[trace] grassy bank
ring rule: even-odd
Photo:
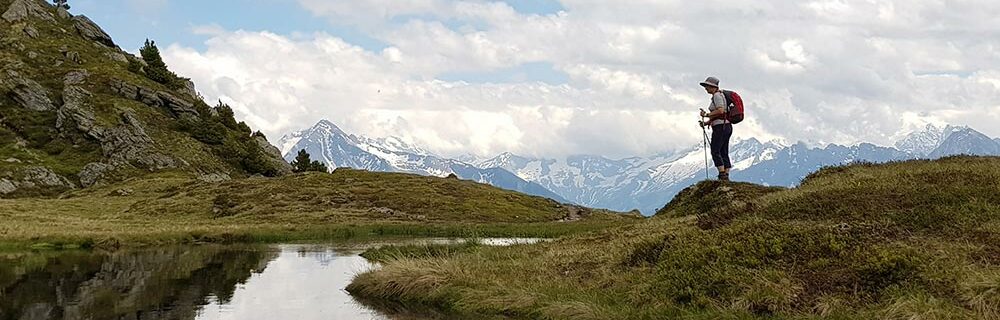
[[[681,194],[658,217],[644,223],[566,237],[553,242],[505,248],[478,247],[437,257],[396,255],[379,270],[358,276],[347,290],[356,296],[408,305],[429,306],[452,313],[539,319],[737,319],[741,318],[920,319],[1000,319],[1000,159],[959,157],[935,161],[915,161],[882,165],[861,165],[826,169],[807,178],[800,188],[785,190],[742,184],[702,183]]]
[[[520,194],[472,182],[402,174],[364,172],[353,170],[338,170],[332,174],[315,173],[294,175],[280,178],[251,178],[218,183],[201,182],[181,173],[161,173],[130,180],[114,185],[69,192],[58,198],[0,199],[0,247],[52,246],[56,247],[99,246],[109,247],[172,243],[217,242],[278,242],[382,236],[454,236],[458,237],[493,236],[553,237],[637,222],[642,219],[608,212],[591,212],[578,221],[562,221],[569,215],[571,208],[547,199]]]

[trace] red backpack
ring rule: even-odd
[[[744,106],[743,101],[739,94],[733,91],[723,90],[723,92],[726,102],[728,111],[726,117],[729,122],[733,124],[738,124],[744,120]]]

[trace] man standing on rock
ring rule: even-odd
[[[719,86],[720,82],[718,78],[710,77],[700,84],[712,98],[707,113],[703,108],[701,111],[701,117],[709,119],[706,121],[702,121],[702,126],[710,126],[712,130],[711,147],[711,153],[714,163],[718,170],[718,179],[724,181],[729,181],[729,171],[732,167],[729,155],[729,145],[730,139],[733,133],[733,124],[728,120],[729,104],[723,92]]]

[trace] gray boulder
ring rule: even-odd
[[[56,21],[53,14],[42,1],[36,0],[14,0],[8,8],[2,15],[3,19],[10,23],[21,21],[30,18],[37,18],[45,21],[54,22]]]
[[[74,24],[74,26],[80,35],[85,38],[109,47],[117,47],[117,46],[109,35],[95,23],[87,17],[83,15],[72,17]]]
[[[8,194],[14,192],[18,190],[18,187],[11,181],[7,179],[0,179],[0,194]]]
[[[2,80],[0,78],[0,87],[12,87],[11,95],[14,101],[26,108],[35,111],[50,111],[55,109],[53,102],[49,97],[48,92],[43,86],[33,80],[22,77],[15,71],[9,70]]]
[[[277,168],[280,174],[283,175],[292,173],[292,166],[288,162],[284,160],[279,149],[271,144],[264,138],[259,136],[254,138],[258,145],[264,152],[268,157],[270,162]]]
[[[111,165],[103,163],[90,163],[84,167],[82,171],[78,174],[80,179],[81,185],[86,188],[105,184],[108,177],[115,169],[115,167]]]

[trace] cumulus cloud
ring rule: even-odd
[[[486,155],[503,151],[542,156],[588,153],[615,156],[651,154],[695,144],[700,138],[693,114],[709,100],[697,83],[710,74],[723,78],[723,87],[739,90],[748,103],[749,120],[738,128],[738,135],[811,142],[850,143],[865,141],[889,145],[904,132],[932,122],[970,125],[993,136],[1000,135],[1000,86],[1000,3],[988,1],[877,1],[824,0],[796,2],[774,0],[753,2],[633,0],[627,1],[561,0],[565,11],[546,15],[520,13],[504,2],[439,0],[399,1],[371,0],[345,1],[298,0],[303,7],[335,24],[353,26],[388,45],[377,51],[368,51],[322,31],[309,35],[281,35],[263,31],[228,31],[209,26],[197,30],[212,37],[203,51],[176,45],[165,50],[165,59],[181,73],[194,78],[207,98],[229,101],[243,118],[272,137],[309,126],[321,117],[331,119],[351,131],[374,135],[398,135],[444,155],[471,153]],[[538,62],[548,63],[570,80],[562,85],[529,80],[510,83],[479,83],[437,80],[444,74],[498,71]]]

